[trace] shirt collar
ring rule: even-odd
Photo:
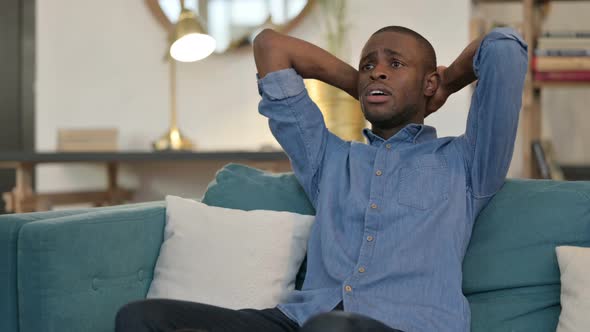
[[[408,124],[401,130],[393,136],[386,140],[381,137],[377,135],[371,130],[367,128],[363,129],[363,133],[367,139],[370,145],[374,146],[378,146],[385,142],[391,142],[395,141],[402,142],[415,143],[419,143],[435,139],[437,138],[436,128],[427,125],[419,124]]]

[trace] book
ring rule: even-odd
[[[545,155],[544,149],[540,141],[536,140],[531,143],[533,155],[535,160],[535,164],[539,173],[541,179],[552,179],[550,166]]]
[[[534,79],[538,81],[590,81],[590,71],[567,71],[563,72],[534,72]]]
[[[550,141],[546,141],[534,140],[531,144],[532,151],[540,177],[543,179],[550,179],[562,181],[566,179],[560,166],[555,157],[555,153],[554,148]]]
[[[560,31],[547,31],[542,34],[543,37],[554,38],[590,38],[590,31],[571,31],[564,30]]]
[[[545,72],[554,71],[579,71],[590,70],[590,57],[564,57],[542,56],[535,56],[532,61],[533,69],[540,72],[547,71]]]
[[[537,49],[566,49],[585,50],[590,49],[590,38],[560,38],[544,37],[540,37],[537,42]]]
[[[533,53],[537,56],[562,56],[579,57],[590,56],[590,49],[536,49]]]
[[[116,128],[95,128],[93,129],[58,129],[58,135],[57,150],[64,152],[106,152],[117,151],[118,131]]]

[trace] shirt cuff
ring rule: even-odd
[[[500,28],[496,28],[487,34],[481,42],[479,46],[473,59],[473,66],[475,75],[479,78],[479,68],[480,64],[481,54],[486,48],[489,44],[495,41],[500,40],[512,40],[517,42],[520,46],[526,50],[528,46],[524,40],[517,31],[511,28],[504,27]]]
[[[271,100],[280,100],[296,96],[306,89],[302,78],[293,68],[288,68],[269,73],[263,78],[258,80],[258,90],[260,95]]]

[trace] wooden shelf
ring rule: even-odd
[[[179,152],[121,151],[117,152],[0,152],[0,168],[16,169],[15,187],[9,192],[0,194],[6,203],[6,211],[19,213],[26,212],[43,211],[55,204],[67,204],[90,203],[96,206],[118,204],[130,200],[132,196],[132,192],[119,187],[117,183],[119,165],[124,164],[144,164],[150,162],[165,162],[169,163],[188,162],[216,162],[225,164],[235,162],[275,172],[285,172],[291,170],[289,160],[286,154],[282,151],[261,152],[257,151],[213,151]],[[107,186],[104,190],[60,193],[36,193],[32,185],[33,174],[37,165],[48,163],[91,163],[105,168],[107,172]]]
[[[565,87],[569,88],[578,87],[590,87],[590,81],[548,81],[534,80],[533,76],[534,74],[533,68],[529,68],[527,80],[523,92],[523,103],[522,120],[518,127],[522,130],[522,137],[521,142],[522,146],[523,176],[535,178],[540,176],[536,167],[531,147],[533,142],[540,140],[542,136],[541,113],[541,99],[542,91],[546,88],[552,88]],[[540,34],[541,23],[546,19],[543,9],[546,4],[550,4],[554,2],[565,3],[576,3],[587,2],[590,0],[472,0],[471,3],[475,6],[483,4],[498,4],[519,3],[523,6],[522,15],[522,25],[520,29],[525,41],[531,46],[528,51],[529,61],[532,61],[534,53],[532,48]]]
[[[560,167],[565,176],[566,180],[582,181],[586,181],[590,180],[590,165],[560,165]]]
[[[282,151],[261,152],[257,151],[204,151],[186,152],[182,151],[162,152],[136,151],[121,151],[119,152],[4,152],[0,154],[0,167],[5,163],[11,165],[21,163],[53,163],[76,162],[82,163],[87,162],[147,162],[170,161],[245,161],[283,161],[288,160],[286,154]]]
[[[483,4],[481,3],[490,4],[494,4],[494,3],[498,4],[505,3],[509,3],[522,2],[522,0],[472,0],[473,3],[478,4]],[[586,1],[588,0],[550,0],[547,2],[581,2]],[[535,0],[536,3],[540,4],[546,2],[545,0]]]
[[[558,87],[590,87],[590,81],[534,81],[532,85],[536,88]]]

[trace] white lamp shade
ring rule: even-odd
[[[200,60],[210,55],[216,49],[216,42],[214,38],[206,34],[196,33],[190,33],[175,41],[170,48],[170,55],[176,60],[182,62],[192,62]]]

